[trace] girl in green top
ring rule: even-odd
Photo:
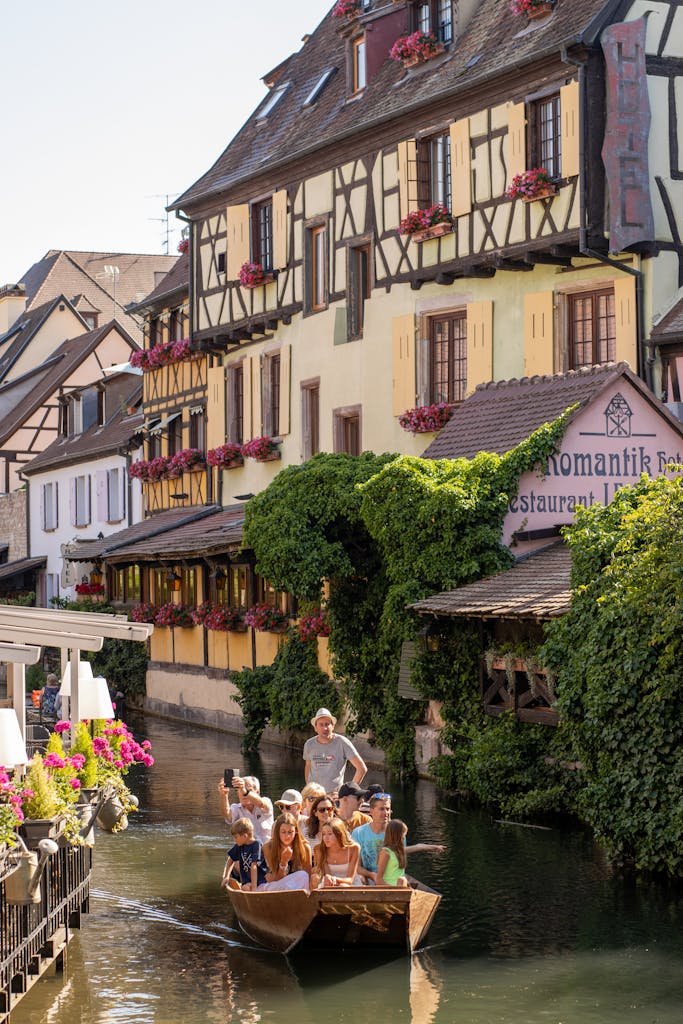
[[[405,842],[408,829],[404,822],[398,819],[392,819],[387,824],[384,837],[384,844],[378,856],[377,873],[377,886],[408,887],[408,882],[405,875],[406,859]]]

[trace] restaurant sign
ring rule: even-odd
[[[544,473],[527,473],[521,478],[518,494],[510,500],[504,527],[504,541],[509,543],[514,533],[546,529],[571,522],[576,505],[588,507],[596,503],[609,504],[619,487],[636,482],[643,474],[653,477],[669,472],[671,464],[683,464],[683,425],[678,429],[658,407],[655,398],[650,401],[624,376],[613,383],[570,422],[558,453],[550,458]]]

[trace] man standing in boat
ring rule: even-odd
[[[324,787],[326,794],[336,793],[343,783],[347,762],[351,763],[355,771],[352,781],[357,784],[361,783],[367,772],[367,766],[351,741],[345,736],[334,733],[337,720],[327,708],[320,708],[310,723],[317,734],[305,742],[303,753],[305,764],[305,781],[318,783]]]

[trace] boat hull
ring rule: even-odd
[[[317,890],[309,894],[302,890],[277,892],[244,892],[230,889],[228,893],[240,925],[251,939],[274,951],[288,953],[300,945],[333,946],[394,946],[413,952],[424,941],[441,899],[441,895],[416,882],[416,887],[407,889],[386,889],[367,887]]]

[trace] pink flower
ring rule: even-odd
[[[409,410],[399,416],[399,423],[403,429],[407,430],[414,434],[426,432],[435,432],[443,428],[451,417],[454,409],[453,405],[443,402],[427,406],[419,407]]]
[[[33,798],[35,794],[33,790],[27,787],[21,791],[21,799],[29,799]]]
[[[141,746],[143,750],[147,750],[151,749],[151,742],[147,739],[146,739],[142,741]]]
[[[70,785],[72,789],[76,790],[80,790],[81,788],[81,781],[76,778],[72,778],[70,781]]]
[[[154,766],[155,761],[152,755],[146,754],[142,759],[142,763],[147,767]]]
[[[45,755],[43,762],[46,767],[58,769],[64,768],[66,763],[64,759],[53,753]]]
[[[106,739],[102,737],[95,737],[93,740],[93,748],[94,752],[97,756],[104,755],[109,749],[109,745]]]
[[[124,761],[120,759],[116,759],[113,763],[114,763],[114,767],[115,767],[120,770],[124,768],[125,766]]]
[[[68,731],[71,727],[71,722],[67,720],[58,720],[55,724],[54,731],[59,734]]]
[[[66,759],[68,764],[76,770],[79,771],[83,768],[86,759],[84,755],[79,753],[77,753],[70,756]]]

